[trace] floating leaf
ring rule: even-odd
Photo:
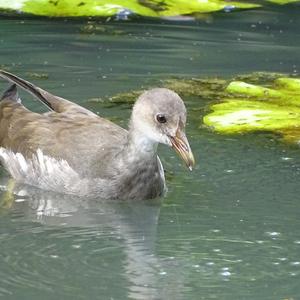
[[[270,2],[276,4],[282,5],[292,3],[299,2],[299,0],[267,0]]]
[[[272,87],[267,87],[245,83],[240,81],[232,81],[225,90],[230,94],[221,103],[215,104],[209,108],[213,111],[206,115],[203,120],[206,125],[221,133],[232,134],[256,131],[271,131],[282,134],[285,141],[292,142],[298,142],[300,139],[300,79],[282,77],[276,79],[273,83]]]
[[[201,13],[205,13],[223,10],[246,9],[261,7],[257,4],[234,1],[210,0],[167,0],[163,1],[153,0],[113,0],[109,1],[105,0],[0,0],[0,9],[5,11],[9,10],[15,12],[21,12],[40,16],[63,17],[83,17],[92,16],[105,17],[118,16],[124,18],[131,14],[135,14],[147,17],[168,17],[182,15],[187,15]]]
[[[300,90],[300,79],[288,78],[279,78],[275,80],[275,85],[280,88],[283,89],[291,91],[295,91],[296,94],[299,94]]]
[[[292,106],[284,106],[272,103],[238,99],[229,99],[222,103],[213,105],[211,108],[214,112],[204,117],[204,123],[209,126],[212,126],[216,131],[224,133],[238,133],[254,131],[274,131],[282,129],[288,129],[292,127],[296,127],[300,125],[300,108]]]

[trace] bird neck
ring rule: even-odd
[[[131,127],[129,131],[128,138],[128,147],[130,152],[133,152],[145,158],[148,157],[156,157],[158,143],[148,137],[138,129],[137,128],[133,128]]]

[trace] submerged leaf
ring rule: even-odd
[[[192,78],[188,79],[174,78],[163,81],[163,87],[165,87],[173,90],[179,94],[183,96],[196,96],[201,97],[208,100],[216,100],[223,96],[224,96],[224,90],[226,86],[226,81],[221,79],[213,78],[215,79]]]

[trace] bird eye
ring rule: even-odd
[[[156,120],[160,123],[166,123],[167,121],[166,117],[162,114],[157,114],[156,116]]]

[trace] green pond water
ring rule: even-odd
[[[63,196],[27,187],[13,196],[7,192],[9,175],[1,168],[0,255],[0,298],[7,299],[184,299],[293,300],[300,299],[300,149],[279,142],[275,136],[269,133],[228,136],[218,135],[200,125],[209,100],[197,97],[184,97],[190,117],[187,132],[198,164],[193,172],[186,169],[173,151],[164,146],[158,148],[166,172],[169,191],[163,201],[127,202],[103,202],[96,199],[91,201]],[[270,7],[264,10],[238,12],[229,14],[222,13],[199,21],[165,21],[137,20],[133,22],[112,22],[86,28],[87,20],[72,21],[36,19],[4,18],[0,19],[0,65],[17,74],[58,95],[71,99],[125,127],[130,113],[130,104],[112,104],[107,100],[94,103],[91,99],[158,85],[161,80],[176,76],[187,78],[195,76],[229,78],[238,74],[256,71],[273,71],[293,74],[299,72],[300,25],[299,4],[285,7]],[[27,107],[41,112],[44,108],[41,104],[31,100],[30,96],[22,94]],[[35,78],[32,73],[47,74],[47,79]],[[1,90],[8,85],[1,80]]]

